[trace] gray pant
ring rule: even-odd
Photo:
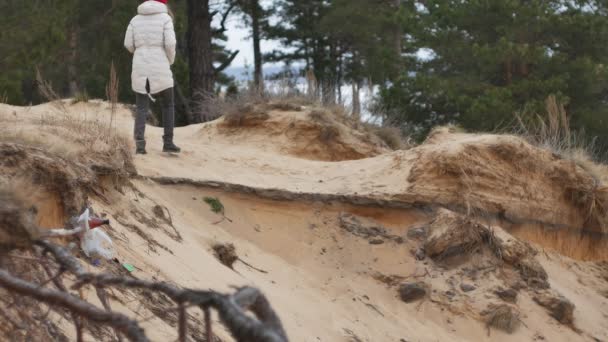
[[[155,99],[160,100],[163,122],[164,131],[163,140],[164,144],[173,142],[174,120],[175,113],[174,112],[174,88],[170,88],[154,95]],[[136,142],[141,142],[145,141],[145,136],[146,118],[149,112],[149,102],[150,100],[147,94],[141,94],[137,93],[136,96],[137,111],[135,120],[134,135]]]

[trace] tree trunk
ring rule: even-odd
[[[261,49],[261,41],[260,18],[260,9],[259,0],[250,0],[250,14],[252,22],[252,36],[253,40],[254,60],[254,81],[255,89],[256,93],[263,93],[264,89],[263,78],[263,63]]]
[[[188,101],[184,95],[181,87],[179,83],[175,80],[174,89],[176,97],[175,101],[176,107],[182,109],[186,116],[186,123],[191,124],[196,121],[194,117]],[[178,121],[176,117],[176,122]]]
[[[393,81],[395,81],[400,73],[401,65],[402,51],[403,45],[402,47],[403,31],[402,26],[398,19],[394,22],[393,34],[395,55],[394,67],[392,74],[389,78]],[[401,6],[401,0],[394,0],[393,6],[395,7],[395,13],[399,13]]]
[[[325,73],[325,78],[323,84],[323,103],[327,105],[336,105],[336,97],[338,84],[337,83],[337,67],[338,51],[335,42],[331,42],[329,48],[329,60],[327,64],[327,69]]]
[[[77,78],[78,78],[78,70],[77,66],[78,60],[78,29],[76,25],[70,27],[68,34],[69,44],[69,52],[67,64],[68,86],[68,97],[74,97],[78,94],[79,90]]]
[[[209,95],[213,93],[215,80],[215,72],[213,64],[212,37],[213,33],[211,27],[212,17],[209,10],[209,0],[188,0],[188,40],[190,87],[192,99],[192,110],[195,123],[205,121],[206,117],[205,102]]]
[[[356,83],[358,82],[353,82],[352,85],[352,114],[353,118],[359,122],[360,120],[361,109],[360,96],[360,85]]]

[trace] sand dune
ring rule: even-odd
[[[295,112],[269,111],[269,118],[254,125],[227,128],[222,121],[176,129],[176,142],[185,151],[179,156],[160,153],[162,129],[147,127],[148,156],[136,156],[128,183],[117,183],[108,175],[71,162],[70,156],[80,155],[79,142],[46,121],[61,114],[77,120],[98,120],[109,128],[109,108],[104,102],[59,106],[49,104],[27,108],[0,105],[0,121],[4,123],[6,141],[0,140],[2,180],[9,183],[17,178],[30,183],[35,191],[24,189],[24,197],[39,208],[39,225],[48,228],[59,226],[85,193],[92,207],[112,220],[107,230],[115,241],[119,260],[136,266],[135,277],[170,281],[181,286],[228,291],[231,286],[252,285],[262,289],[280,315],[291,341],[608,341],[608,257],[603,218],[604,192],[594,175],[572,161],[565,160],[513,136],[463,134],[440,129],[418,148],[392,152],[365,133],[332,118],[339,135],[327,141],[319,141],[320,124],[310,117],[310,109]],[[139,318],[151,339],[158,341],[176,340],[176,331],[166,305],[159,299],[135,300],[137,293],[119,293],[115,308]],[[505,305],[518,315],[510,334],[486,323],[495,305]],[[211,247],[217,243],[234,243],[239,259],[232,270],[218,262]],[[401,284],[423,282],[427,292],[420,300],[406,304],[400,297]],[[131,112],[121,106],[115,117],[113,129],[129,137],[132,129]],[[556,318],[550,302],[563,297],[575,307],[572,316]],[[224,206],[226,219],[212,212],[203,199],[216,196]],[[41,179],[33,170],[48,174],[53,169],[66,183],[58,187],[47,183],[60,178]],[[512,288],[518,298],[512,303],[496,293]],[[72,327],[64,322],[59,324],[70,339],[74,339]],[[227,342],[231,338],[216,323],[218,336]],[[117,264],[103,264],[102,270],[119,271]],[[106,151],[102,142],[91,150]],[[200,323],[201,315],[195,314],[190,320]],[[27,158],[8,157],[22,152]],[[115,173],[122,166],[108,165]]]

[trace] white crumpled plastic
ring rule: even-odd
[[[113,244],[111,238],[100,228],[91,229],[89,225],[89,209],[86,209],[76,222],[81,230],[79,234],[81,247],[85,254],[89,257],[97,255],[107,260],[111,260],[113,257]]]

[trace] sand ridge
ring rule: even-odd
[[[254,285],[266,293],[282,320],[292,341],[587,341],[608,339],[608,271],[601,262],[571,259],[552,250],[533,244],[535,262],[544,269],[551,289],[574,303],[574,328],[557,322],[534,299],[545,290],[528,285],[520,290],[516,305],[523,323],[512,335],[492,328],[489,334],[482,313],[491,304],[503,303],[494,293],[498,287],[514,286],[521,280],[517,266],[506,265],[486,250],[483,244],[457,266],[446,267],[429,256],[417,258],[425,240],[408,235],[411,229],[432,229],[439,208],[467,217],[481,217],[479,224],[526,231],[532,224],[540,226],[536,242],[542,242],[542,229],[566,226],[574,230],[601,233],[601,227],[590,218],[584,191],[593,191],[593,178],[577,165],[536,148],[517,137],[437,131],[424,145],[404,151],[374,151],[369,158],[342,161],[314,160],[309,155],[294,153],[294,147],[285,144],[293,138],[273,130],[293,120],[309,120],[305,112],[270,112],[270,126],[226,132],[219,121],[176,129],[176,142],[185,151],[178,156],[161,153],[162,129],[147,127],[148,155],[134,157],[137,174],[126,187],[100,183],[99,192],[90,194],[90,204],[113,221],[109,231],[116,244],[119,259],[134,264],[138,278],[166,280],[184,286],[227,291],[230,286]],[[22,134],[41,129],[40,117],[66,114],[48,104],[26,108],[0,105],[0,119]],[[119,310],[140,316],[152,340],[175,340],[175,330],[167,320],[154,314],[154,304],[139,305],[123,297]],[[98,120],[108,120],[108,103],[95,101],[66,106],[71,117]],[[398,287],[402,282],[424,281],[430,288],[427,298],[410,305],[399,300]],[[248,264],[237,261],[233,271],[218,262],[212,252],[213,243],[234,243],[239,257]],[[128,136],[132,131],[132,116],[128,107],[119,107],[114,128]],[[227,221],[210,211],[204,197],[216,197],[224,204]],[[359,230],[345,229],[345,216],[359,223]],[[469,293],[461,289],[462,282],[476,287]],[[226,332],[218,329],[219,337],[230,340]],[[49,191],[50,202],[57,201],[53,191]],[[601,253],[587,258],[602,259]],[[168,215],[159,217],[157,208]],[[46,201],[50,211],[58,211]],[[443,224],[443,228],[460,229]]]

